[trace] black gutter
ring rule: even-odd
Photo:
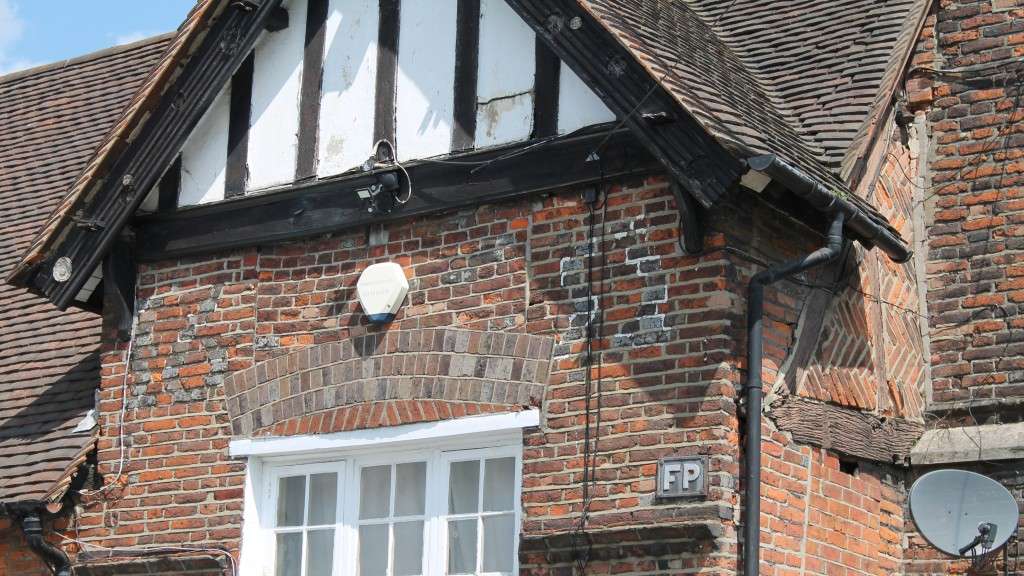
[[[846,214],[841,210],[835,213],[829,229],[827,245],[799,259],[782,263],[757,273],[751,278],[748,288],[748,363],[748,372],[746,390],[746,439],[745,466],[744,535],[743,552],[745,576],[758,576],[759,570],[761,451],[761,418],[763,394],[761,377],[763,350],[763,309],[765,288],[774,283],[817,266],[828,263],[839,257],[844,239],[843,231]]]
[[[877,246],[893,261],[899,263],[907,262],[914,255],[899,236],[871,218],[860,208],[810,178],[797,168],[787,163],[777,156],[768,154],[747,159],[748,168],[764,173],[818,209],[828,214],[841,213],[845,216],[847,228],[860,240],[869,247]]]
[[[60,549],[47,542],[43,534],[43,525],[38,512],[30,512],[22,518],[21,527],[26,539],[29,548],[44,561],[54,576],[71,576],[71,562],[67,555]]]

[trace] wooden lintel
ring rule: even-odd
[[[905,463],[917,441],[924,432],[923,424],[900,418],[890,418],[796,396],[787,396],[773,403],[769,414],[780,430],[791,433],[795,442],[818,446],[846,456],[869,461],[901,465]]]
[[[342,231],[374,223],[446,211],[487,202],[494,202],[625,175],[647,173],[660,167],[627,130],[618,131],[609,138],[601,164],[586,160],[591,149],[606,137],[606,128],[586,135],[567,137],[545,143],[533,142],[452,157],[458,164],[423,161],[405,166],[412,183],[412,199],[387,213],[369,213],[367,203],[357,193],[378,182],[379,173],[355,173],[324,181],[297,184],[286,189],[182,209],[170,214],[158,214],[140,217],[137,223],[137,257],[149,261],[283,241]],[[403,191],[407,181],[402,173]]]

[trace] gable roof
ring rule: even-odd
[[[546,0],[508,0],[510,5],[575,69],[584,58],[605,59],[589,71],[575,70],[635,132],[637,136],[698,201],[709,207],[739,178],[747,159],[785,173],[776,180],[789,186],[797,181],[805,191],[792,190],[820,211],[846,211],[853,236],[869,246],[880,245],[890,256],[904,261],[910,253],[896,230],[866,201],[851,194],[848,179],[873,134],[880,113],[887,108],[930,0]],[[161,121],[157,104],[170,100],[167,93],[219,33],[208,24],[225,2],[199,0],[165,57],[135,97],[129,109],[7,280],[31,285],[62,306],[67,305],[140,202],[150,183],[120,184],[124,164],[146,165],[146,177],[153,179],[153,153],[139,154],[146,144],[127,147],[128,141]],[[582,49],[570,35],[549,30],[549,15],[558,10],[585,14],[604,31],[599,50]],[[654,100],[681,110],[666,122],[630,117],[639,110],[624,103],[637,100],[637,87],[653,83],[658,90]],[[252,39],[266,20],[259,16],[220,29],[225,42],[241,51],[252,47],[238,38]],[[68,246],[76,268],[70,281],[59,286],[40,265]],[[103,222],[103,229],[92,235],[68,227],[73,209],[86,207]],[[228,79],[220,72],[200,75],[218,88]],[[254,10],[265,15],[281,1],[269,0]],[[624,61],[609,57],[602,48],[628,55]],[[130,200],[115,207],[115,194],[128,194]],[[184,143],[165,138],[160,150]]]
[[[617,37],[637,58],[662,75],[664,86],[710,131],[727,146],[751,154],[777,154],[826,183],[842,186],[849,180],[882,112],[889,103],[926,15],[929,0],[579,0],[580,4]]]
[[[136,129],[147,117],[165,88],[178,70],[177,65],[187,54],[196,37],[201,35],[207,22],[218,6],[222,7],[226,3],[213,0],[198,0],[171,40],[166,42],[158,62],[149,66],[144,82],[137,86],[128,103],[119,113],[116,123],[109,126],[106,133],[61,200],[54,208],[49,218],[35,236],[25,252],[20,262],[10,271],[10,275],[17,275],[20,270],[41,258],[44,248],[58,236],[61,228],[69,222],[74,208],[93,191],[94,184],[104,176],[104,172],[133,136]]]
[[[167,45],[165,36],[14,74],[0,77],[0,275],[8,274],[73,182]],[[59,500],[95,442],[93,432],[76,433],[71,432],[94,406],[94,396],[99,380],[100,316],[74,308],[62,313],[49,302],[20,288],[0,283],[0,503]]]
[[[69,307],[87,279],[100,264],[160,176],[170,164],[217,94],[253,48],[263,28],[269,24],[283,0],[265,0],[261,3],[220,0],[197,0],[196,4],[117,120],[53,214],[6,278],[8,282],[25,286],[45,296],[60,308]],[[41,265],[58,250],[69,248],[71,253],[62,253],[72,261],[74,269],[68,282],[57,282],[51,275],[52,268]],[[73,221],[79,212],[96,225],[88,227],[74,226]]]

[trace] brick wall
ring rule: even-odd
[[[536,406],[545,410],[544,426],[525,435],[522,570],[536,574],[570,570],[582,537],[591,551],[589,571],[598,573],[688,571],[735,573],[738,544],[740,423],[736,400],[744,377],[746,283],[765,261],[776,262],[805,254],[821,245],[821,231],[804,227],[752,195],[739,194],[708,216],[707,250],[700,256],[684,256],[678,245],[678,216],[667,184],[660,176],[614,183],[593,207],[583,201],[581,190],[405,221],[329,237],[144,265],[138,283],[139,322],[131,350],[124,429],[128,456],[120,477],[119,417],[127,347],[107,338],[101,391],[99,468],[111,489],[87,497],[77,521],[79,539],[104,546],[143,547],[170,544],[239,550],[244,464],[226,457],[232,433],[317,433]],[[889,536],[899,524],[900,484],[865,464],[857,474],[844,474],[834,453],[797,444],[766,421],[765,573],[879,573],[899,564],[901,555]],[[914,340],[916,296],[914,264],[892,265],[877,253],[854,250],[811,362],[794,393],[862,410],[911,417],[920,415],[921,349]],[[428,364],[389,365],[361,344],[360,369],[379,377],[410,375],[420,380],[377,386],[371,395],[342,393],[347,346],[357,340],[399,350],[428,333],[453,334],[452,348],[429,351],[455,355],[461,333],[468,353],[475,334],[494,334],[485,354],[478,339],[473,365],[506,386],[500,402],[495,388],[435,393],[443,376],[458,376]],[[826,282],[824,271],[816,271],[767,291],[765,383],[775,385],[796,345],[811,285]],[[394,322],[385,328],[367,327],[355,297],[355,282],[366,265],[397,261],[410,277],[410,296]],[[589,368],[601,394],[597,472],[588,509],[587,535],[572,537],[581,513],[588,310],[594,315],[600,363]],[[871,198],[911,240],[907,179],[915,174],[914,156],[893,131],[888,137]],[[668,455],[708,455],[711,485],[706,500],[663,502],[653,498],[657,460]],[[514,353],[529,337],[548,340],[546,377],[514,375],[516,358],[538,363],[539,357]],[[232,429],[233,415],[255,414],[259,403],[260,421]],[[287,413],[270,408],[264,426],[262,408],[289,398]],[[514,382],[526,395],[508,396]],[[507,357],[512,371],[499,377]]]
[[[903,500],[902,478],[881,467],[865,463],[843,462],[827,450],[794,443],[788,434],[766,425],[764,432],[762,499],[762,573],[766,576],[796,574],[862,575],[899,573],[902,558]]]
[[[1024,102],[1020,102],[1023,71],[1015,61],[1024,56],[1024,4],[1016,0],[944,1],[928,22],[914,62],[937,70],[984,65],[983,70],[956,75],[917,72],[908,84],[912,101],[927,117],[932,146],[930,187],[925,194],[928,222],[928,293],[931,321],[933,412],[949,415],[952,422],[973,423],[973,418],[1015,421],[1021,418],[1020,400],[1024,392],[1024,210]]]
[[[778,303],[788,309],[773,316],[778,342],[784,352],[774,351],[778,367],[787,377],[775,385],[775,393],[789,393],[865,412],[921,420],[927,381],[917,262],[895,263],[879,251],[853,245],[838,263],[809,273],[799,280],[777,285],[784,294]],[[858,194],[866,198],[886,217],[909,245],[914,246],[921,231],[915,228],[913,216],[918,169],[917,134],[905,143],[895,122],[891,120],[879,127],[882,133],[876,143]],[[796,352],[797,346],[812,345],[811,353],[806,357]],[[806,284],[815,284],[817,293],[807,289]],[[804,253],[817,245],[803,246]]]
[[[942,74],[924,70],[913,73],[907,83],[908,99],[920,122],[929,128],[929,182],[921,194],[928,232],[927,277],[932,379],[929,426],[942,427],[1021,421],[1024,392],[1024,267],[1024,161],[1024,104],[1021,100],[1022,69],[1014,62],[1024,56],[1024,3],[1018,0],[941,1],[926,23],[913,63],[934,70],[968,67],[965,74]],[[1019,542],[1011,541],[1007,568],[1000,552],[984,565],[972,567],[970,562],[955,561],[931,547],[920,535],[907,512],[904,573],[916,575],[1020,573]],[[1024,466],[1018,461],[943,466],[965,468],[992,477],[1006,486],[1024,508],[1020,479]],[[909,482],[929,469],[916,469]]]
[[[548,572],[561,561],[534,563],[533,548],[561,551],[582,510],[582,442],[585,418],[584,362],[589,253],[595,246],[594,299],[599,364],[589,368],[601,389],[601,421],[597,479],[590,495],[588,534],[594,543],[593,570],[622,572],[701,568],[711,573],[732,572],[735,560],[737,425],[734,400],[740,380],[735,337],[743,327],[739,277],[718,232],[708,235],[709,250],[701,257],[683,256],[677,242],[678,226],[673,196],[661,177],[615,183],[594,208],[585,203],[579,190],[397,223],[330,237],[142,266],[138,286],[139,321],[132,348],[124,429],[128,456],[120,479],[119,418],[126,346],[107,339],[101,392],[99,468],[111,489],[85,498],[84,512],[77,518],[78,539],[103,546],[142,547],[169,544],[239,550],[244,464],[226,457],[232,431],[225,382],[260,366],[287,365],[298,354],[341,349],[355,337],[388,345],[388,334],[492,334],[490,352],[519,349],[517,342],[548,341],[545,386],[536,388],[539,365],[516,376],[514,358],[507,381],[524,381],[525,396],[488,405],[481,395],[445,402],[417,397],[427,387],[396,390],[414,404],[357,402],[345,409],[360,411],[351,427],[406,421],[403,409],[420,421],[451,417],[479,410],[513,410],[525,405],[543,405],[547,417],[542,429],[526,433],[524,461],[524,571]],[[366,326],[354,294],[355,281],[366,265],[389,260],[403,264],[411,285],[408,301],[392,324],[383,329]],[[709,497],[704,501],[658,502],[653,497],[657,459],[668,454],[707,454],[711,464]],[[339,412],[327,418],[294,417],[275,424],[277,434],[338,430]],[[506,365],[481,363],[497,377]],[[667,553],[663,545],[673,540],[681,553]],[[592,210],[598,241],[589,241]],[[660,531],[637,534],[638,526],[656,526]],[[537,363],[528,343],[524,361]],[[439,376],[423,365],[422,378]]]
[[[21,530],[8,519],[0,519],[0,575],[7,576],[50,576],[50,572],[41,561],[27,546]]]

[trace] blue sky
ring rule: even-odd
[[[0,0],[0,74],[69,58],[175,29],[185,17],[195,0]]]

